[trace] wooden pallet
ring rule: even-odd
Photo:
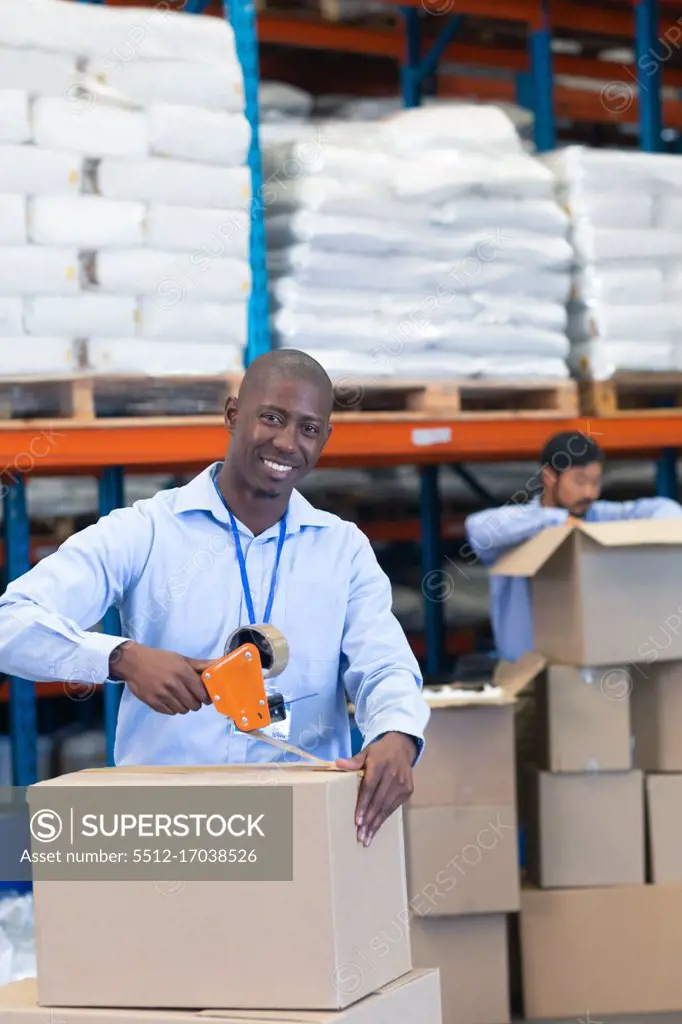
[[[679,415],[682,404],[682,373],[631,373],[621,372],[604,381],[580,381],[581,412],[585,415],[602,416],[614,416],[625,412],[646,415]]]
[[[0,421],[22,420],[47,417],[83,423],[101,419],[127,417],[218,415],[223,413],[226,398],[237,391],[240,375],[153,376],[105,375],[60,376],[38,379],[30,377],[0,378]]]
[[[459,417],[487,419],[515,417],[524,418],[564,418],[577,416],[579,411],[577,384],[571,380],[532,380],[524,381],[463,379],[444,382],[363,381],[349,377],[346,381],[338,381],[335,386],[337,415],[358,415],[391,413],[397,416],[401,413],[418,416]]]

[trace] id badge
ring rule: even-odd
[[[282,720],[274,721],[268,726],[260,730],[263,734],[285,742],[289,742],[291,731],[291,724],[290,709],[285,701],[286,717]],[[266,686],[266,691],[269,696],[276,691],[268,690]]]

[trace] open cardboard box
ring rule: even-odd
[[[461,806],[466,805],[505,806],[515,805],[515,766],[514,715],[517,697],[544,669],[546,662],[541,656],[529,652],[515,663],[498,662],[489,681],[479,685],[454,683],[441,687],[425,687],[424,694],[431,710],[424,753],[414,770],[414,790],[408,808]]]
[[[682,518],[591,523],[585,522],[547,528],[499,559],[491,568],[491,575],[529,578],[531,591],[535,649],[551,661],[571,665],[602,665],[682,658],[682,629],[662,631],[671,617],[682,626],[679,581],[682,577]]]

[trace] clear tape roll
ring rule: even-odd
[[[240,626],[229,636],[225,646],[225,654],[229,653],[245,643],[252,643],[257,647],[261,660],[264,678],[273,678],[281,674],[287,666],[289,661],[289,649],[287,640],[281,631],[269,624],[260,624],[252,626]]]

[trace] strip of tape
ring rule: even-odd
[[[267,735],[260,730],[254,730],[249,735],[253,737],[257,737],[267,743],[286,752],[302,758],[307,759],[314,763],[324,767],[328,769],[336,767],[334,762],[322,759],[308,752],[302,750],[297,747],[277,738]]]

